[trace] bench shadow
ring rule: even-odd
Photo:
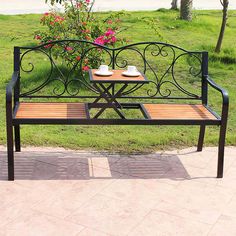
[[[190,179],[190,176],[177,156],[168,154],[140,154],[124,155],[95,152],[65,151],[24,151],[20,153],[15,153],[15,180],[78,180],[101,179],[164,179],[179,180]],[[5,151],[0,151],[0,180],[7,180],[7,159]]]

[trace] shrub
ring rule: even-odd
[[[64,6],[64,12],[62,13],[55,9],[44,14],[41,19],[41,23],[48,28],[44,31],[39,31],[35,33],[35,38],[41,44],[47,43],[44,48],[49,48],[54,47],[50,42],[57,40],[74,39],[90,41],[100,45],[115,47],[118,44],[122,44],[126,39],[119,37],[120,30],[123,30],[122,25],[121,16],[124,15],[124,12],[113,13],[104,19],[95,16],[92,11],[94,1],[86,0],[75,0],[69,1],[65,0],[63,4]],[[82,55],[86,48],[81,49],[78,45],[67,45],[63,44],[63,46],[57,46],[53,51],[54,56],[63,58],[67,65],[73,65],[82,59],[84,62],[83,70],[88,70],[90,65],[94,67],[100,63],[102,55],[101,50],[93,50],[86,54],[86,58],[81,58]]]

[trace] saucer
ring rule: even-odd
[[[122,75],[129,77],[137,77],[141,75],[141,73],[137,71],[138,72],[133,72],[131,73],[127,71],[123,71],[125,72],[122,72]]]
[[[96,71],[95,70],[94,74],[100,76],[109,76],[113,75],[113,72],[111,71],[104,72]]]

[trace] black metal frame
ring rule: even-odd
[[[155,74],[156,82],[148,81],[155,86],[157,92],[151,93],[149,89],[147,96],[132,96],[130,95],[142,86],[135,85],[126,92],[123,91],[123,94],[116,94],[114,99],[137,99],[141,100],[148,99],[153,99],[154,102],[157,99],[175,99],[180,100],[184,99],[200,101],[216,118],[216,120],[168,120],[162,119],[156,120],[149,117],[141,103],[130,102],[116,104],[128,109],[139,108],[145,117],[142,119],[94,119],[89,117],[85,119],[22,119],[16,118],[16,114],[21,98],[54,98],[57,100],[61,98],[92,99],[100,99],[97,86],[86,85],[86,87],[95,93],[95,95],[81,96],[77,94],[68,95],[64,94],[67,89],[70,82],[67,78],[63,84],[65,86],[64,93],[53,95],[33,95],[48,84],[50,79],[42,85],[28,92],[20,93],[21,71],[29,73],[34,70],[33,64],[29,63],[31,69],[26,71],[23,67],[22,62],[26,54],[35,51],[47,54],[43,49],[46,44],[31,48],[27,47],[14,47],[14,72],[11,80],[6,89],[6,115],[7,137],[8,165],[8,180],[14,180],[14,139],[15,141],[15,151],[19,152],[21,150],[20,135],[20,125],[29,124],[52,124],[83,125],[196,125],[200,126],[200,130],[197,150],[201,151],[204,143],[205,129],[207,125],[216,125],[220,126],[218,157],[217,178],[223,178],[224,154],[225,140],[227,125],[229,102],[228,93],[209,78],[208,73],[208,52],[190,52],[175,46],[169,44],[152,42],[144,42],[125,46],[117,49],[109,48],[89,42],[76,40],[65,40],[61,41],[50,42],[51,45],[58,44],[67,45],[72,42],[78,43],[86,43],[93,46],[91,48],[101,48],[110,55],[111,60],[110,64],[114,70],[116,66],[123,69],[128,63],[125,59],[120,67],[117,61],[120,54],[126,50],[131,50],[136,52],[144,60],[144,75],[148,68]],[[197,95],[189,92],[179,85],[175,78],[174,71],[175,64],[181,56],[188,54],[200,62],[201,69],[194,72],[191,66],[189,72],[197,76],[201,75],[201,95]],[[149,65],[146,55],[149,47],[155,47],[157,51],[150,53],[154,56],[166,56],[166,48],[173,52],[173,60],[162,77],[158,78],[157,73]],[[210,86],[222,94],[222,107],[221,116],[217,115],[208,105],[208,87]],[[167,82],[163,80],[169,72],[174,82],[169,83],[188,97],[171,96],[171,90],[167,88],[165,96],[161,90],[161,86]],[[50,47],[48,56],[51,63],[53,65],[52,51],[53,47]],[[135,47],[139,45],[144,46],[143,53],[139,52]],[[88,103],[88,107],[98,106],[102,107],[101,103],[99,104]],[[184,53],[178,55],[175,53],[174,49],[180,50]],[[110,99],[107,106],[113,107]],[[81,79],[77,79],[77,81],[84,83]],[[26,50],[23,54],[20,50]]]

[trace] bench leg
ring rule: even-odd
[[[13,181],[14,179],[14,151],[13,134],[13,128],[11,123],[9,122],[7,122],[7,147],[8,163],[8,180],[9,180]]]
[[[220,128],[219,147],[218,145],[218,161],[217,174],[217,178],[223,178],[224,159],[225,140],[226,134],[226,125],[222,124]]]
[[[200,127],[200,131],[199,136],[197,150],[198,152],[202,151],[204,140],[206,126],[205,125],[201,125]]]
[[[20,127],[21,126],[18,125],[14,126],[15,140],[15,148],[16,152],[21,152],[21,148],[20,135]]]

